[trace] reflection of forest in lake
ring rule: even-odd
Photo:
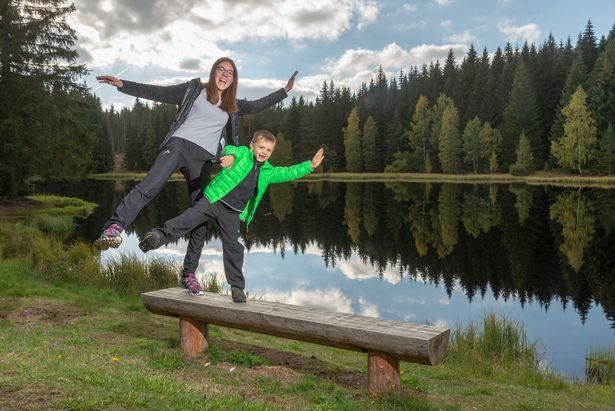
[[[389,264],[397,265],[401,275],[424,276],[433,282],[443,284],[450,293],[457,279],[470,300],[478,293],[484,294],[489,285],[496,298],[518,297],[520,301],[535,300],[547,307],[555,298],[567,305],[570,301],[583,319],[594,301],[602,306],[612,325],[615,318],[615,190],[566,189],[520,185],[455,185],[451,184],[367,183],[330,184],[320,182],[303,185],[275,187],[269,206],[273,217],[256,219],[254,232],[259,233],[251,241],[283,248],[286,237],[297,250],[314,240],[323,251],[324,262],[332,264],[356,250],[362,258],[373,263],[382,271]],[[294,196],[304,199],[297,205]],[[303,190],[309,193],[295,194],[295,190]]]
[[[289,244],[297,253],[315,243],[321,250],[325,265],[332,266],[356,252],[363,260],[372,264],[381,272],[392,265],[398,268],[400,276],[420,277],[444,286],[449,295],[458,283],[471,302],[477,294],[484,295],[489,288],[496,298],[507,300],[514,296],[522,303],[536,301],[546,308],[556,299],[564,306],[572,305],[583,320],[594,302],[601,305],[611,326],[615,328],[615,190],[558,188],[549,186],[398,183],[342,183],[313,182],[272,186],[248,231],[244,233],[247,248],[258,246],[273,247],[283,254]],[[97,236],[102,225],[124,193],[132,186],[132,182],[87,181],[77,186],[45,186],[42,190],[80,197],[101,204],[100,210],[79,228],[78,236],[91,240]],[[171,184],[146,208],[128,231],[141,234],[181,212],[187,205],[184,184]]]

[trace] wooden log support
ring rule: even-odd
[[[185,355],[189,357],[195,357],[204,351],[208,346],[208,329],[206,324],[181,315],[179,320],[180,332],[180,346]]]
[[[373,394],[400,388],[399,360],[430,365],[436,365],[442,362],[451,330],[445,327],[407,323],[342,313],[327,312],[314,308],[297,306],[274,302],[250,300],[245,304],[233,303],[229,296],[206,292],[201,296],[191,296],[182,288],[170,288],[141,294],[144,305],[152,313],[180,318],[181,348],[186,355],[196,356],[207,347],[207,324],[213,324],[282,337],[368,353],[368,389]]]
[[[387,353],[372,351],[368,351],[368,390],[370,394],[378,394],[399,389],[400,387],[400,367],[398,359]]]

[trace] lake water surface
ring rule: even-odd
[[[244,263],[247,291],[253,297],[381,318],[451,326],[480,322],[485,313],[494,312],[522,322],[531,340],[539,340],[546,366],[571,378],[584,379],[585,356],[589,347],[615,346],[615,190],[499,184],[495,185],[400,183],[355,183],[301,182],[271,187],[244,237],[247,250]],[[141,253],[137,246],[139,236],[181,212],[188,204],[185,183],[169,183],[125,232],[122,247],[101,253],[103,262],[122,253],[134,253],[145,260],[162,256],[181,264],[187,243],[185,239],[147,254]],[[93,241],[123,195],[135,184],[131,181],[105,181],[87,180],[77,184],[46,184],[37,186],[35,191],[79,197],[100,204],[94,213],[79,224],[73,237]],[[199,276],[215,275],[224,282],[221,245],[214,225],[200,261]]]

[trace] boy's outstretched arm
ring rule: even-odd
[[[316,169],[322,162],[324,158],[324,149],[320,148],[315,154],[312,159],[311,162],[311,167],[312,169]]]

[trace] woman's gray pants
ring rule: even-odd
[[[202,198],[204,186],[209,183],[212,161],[216,157],[198,145],[182,138],[173,137],[163,146],[146,177],[133,188],[122,200],[109,220],[105,223],[105,228],[114,222],[124,228],[131,224],[144,206],[150,202],[162,189],[172,174],[178,170],[182,173],[187,182],[191,203],[194,204]],[[191,231],[183,266],[183,274],[196,271],[207,234],[207,224],[200,224]]]

